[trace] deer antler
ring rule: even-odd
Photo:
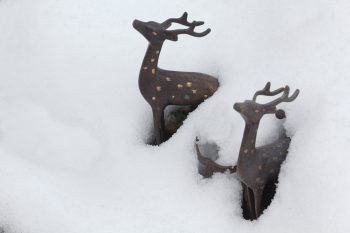
[[[286,89],[284,88],[280,88],[276,90],[271,92],[270,89],[271,84],[272,83],[268,82],[263,89],[258,91],[254,94],[253,101],[256,102],[256,100],[257,96],[262,95],[269,96],[273,96],[278,94],[284,91]]]
[[[263,105],[270,106],[275,106],[279,104],[279,103],[286,102],[290,102],[296,99],[299,94],[299,89],[297,89],[290,97],[289,94],[290,89],[289,86],[287,86],[284,88],[283,95],[278,98],[277,99]]]
[[[182,16],[178,18],[170,18],[164,21],[161,25],[167,28],[171,26],[171,23],[176,23],[181,24],[185,26],[189,26],[192,24],[187,20],[188,14],[187,12],[184,12]],[[194,21],[191,23],[195,22],[197,27],[198,26],[202,25],[205,23],[202,21],[197,21],[199,22]]]
[[[161,24],[163,27],[168,28],[171,26],[171,23],[177,23],[186,26],[190,27],[186,29],[168,30],[167,31],[167,32],[173,34],[173,35],[186,34],[197,37],[202,37],[210,33],[211,29],[209,28],[206,30],[200,33],[194,32],[195,27],[198,26],[202,25],[205,23],[202,21],[197,21],[189,22],[187,18],[188,15],[187,12],[183,12],[185,13],[179,18],[170,18],[165,21]]]

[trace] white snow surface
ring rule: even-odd
[[[350,106],[350,2],[346,0],[268,0],[170,1],[150,0],[146,1],[94,0],[0,0],[0,224],[7,232],[36,233],[131,233],[166,233],[299,232],[350,232],[350,156],[349,152]],[[258,141],[260,145],[276,138],[279,125],[283,123],[292,139],[288,156],[282,167],[276,195],[270,206],[256,222],[242,219],[240,203],[241,188],[236,175],[220,174],[205,180],[198,174],[196,156],[193,146],[195,135],[206,141],[216,142],[220,147],[220,163],[235,164],[243,132],[244,120],[232,109],[233,103],[251,98],[255,91],[262,88],[268,80],[272,82],[272,89],[289,84],[292,91],[299,87],[301,93],[295,102],[280,104],[287,114],[287,119],[282,123],[271,116],[265,116],[259,130]],[[178,17],[186,10],[190,20],[204,20],[212,32],[203,39],[182,35],[177,42],[165,42],[161,54],[159,66],[166,69],[204,72],[218,77],[221,85],[217,93],[202,104],[185,120],[184,124],[170,140],[158,147],[145,145],[145,141],[152,129],[151,109],[139,93],[137,79],[147,42],[131,25],[134,19],[161,21],[171,17]]]

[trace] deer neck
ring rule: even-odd
[[[151,78],[155,76],[157,72],[158,68],[158,61],[160,53],[163,43],[151,44],[151,42],[148,46],[146,53],[144,57],[142,65],[140,74],[140,78],[144,79],[145,78]]]
[[[255,144],[256,146],[256,141],[258,126],[259,128],[259,123],[246,123],[244,131],[244,133],[241,145],[239,156],[241,157],[241,155],[250,155],[255,153],[256,149]]]

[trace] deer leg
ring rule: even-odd
[[[248,198],[246,185],[242,182],[241,181],[242,189],[242,202],[243,214],[247,214],[249,219],[251,219],[250,207],[249,209],[248,204]]]
[[[248,209],[249,218],[252,220],[256,218],[255,215],[255,213],[253,203],[253,198],[250,188],[247,186],[242,182],[243,191],[243,195],[245,195],[245,198]]]
[[[156,144],[159,145],[165,140],[165,136],[164,111],[164,107],[160,107],[154,106],[156,107],[152,107],[154,124],[154,131],[156,140]]]
[[[254,194],[255,206],[255,211],[256,217],[257,219],[260,215],[261,213],[261,201],[263,193],[263,189],[259,189],[259,186],[257,189],[253,190]]]

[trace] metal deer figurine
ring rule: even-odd
[[[255,146],[257,133],[260,121],[265,114],[275,114],[277,118],[281,119],[285,118],[285,114],[283,110],[277,110],[276,106],[283,102],[290,102],[296,99],[299,93],[298,89],[289,97],[290,88],[287,86],[270,92],[270,82],[261,90],[256,92],[252,100],[247,100],[244,102],[234,104],[234,109],[241,114],[246,123],[237,164],[236,166],[222,166],[209,159],[210,156],[204,156],[199,150],[198,144],[195,145],[199,162],[201,166],[200,174],[208,178],[216,172],[222,173],[228,171],[231,173],[236,172],[242,184],[243,190],[243,204],[247,209],[248,219],[255,219],[259,217],[262,211],[261,207],[262,201],[262,197],[265,186],[270,182],[276,182],[277,180],[281,164],[285,160],[291,139],[286,136],[285,130],[278,140],[270,144],[259,147]],[[259,95],[274,96],[283,92],[283,94],[278,98],[266,104],[260,104],[255,101]]]
[[[258,128],[261,118],[266,114],[275,114],[279,118],[284,118],[284,112],[276,109],[277,105],[283,102],[290,102],[296,99],[299,93],[298,89],[289,97],[290,88],[286,86],[271,92],[270,89],[270,83],[268,82],[262,90],[256,92],[252,100],[247,100],[244,102],[234,104],[234,109],[241,114],[246,123],[237,164],[237,173],[242,183],[243,189],[243,194],[247,203],[249,214],[252,220],[259,217],[261,213],[261,202],[264,189],[266,184],[270,181],[277,180],[281,164],[285,160],[291,139],[285,135],[285,131],[278,140],[268,145],[265,145],[257,148],[255,145]],[[282,96],[272,101],[265,104],[260,104],[255,101],[258,95],[272,96],[276,95],[283,92]]]
[[[164,112],[165,107],[169,105],[198,105],[213,94],[219,88],[219,83],[217,79],[209,75],[200,73],[171,71],[158,68],[158,60],[162,46],[165,40],[177,41],[180,34],[187,34],[196,37],[204,37],[210,32],[210,28],[200,33],[194,31],[195,27],[205,24],[199,21],[188,22],[186,11],[180,18],[170,18],[161,23],[153,22],[155,21],[145,22],[134,20],[133,27],[143,35],[149,42],[148,48],[143,61],[139,76],[139,88],[144,98],[152,107],[155,132],[156,144],[160,144],[165,141]],[[177,23],[189,27],[185,29],[168,30],[172,23]]]

